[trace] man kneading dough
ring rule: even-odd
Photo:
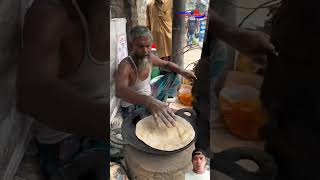
[[[193,140],[195,136],[195,132],[193,128],[190,123],[183,118],[177,115],[176,122],[176,127],[167,128],[164,124],[159,128],[157,125],[155,120],[153,116],[149,116],[137,122],[136,129],[136,136],[142,141],[149,146],[153,148],[165,151],[173,151],[182,148],[186,146]]]

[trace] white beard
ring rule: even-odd
[[[151,64],[148,58],[149,57],[144,56],[146,57],[140,58],[137,59],[137,63],[136,64],[139,72],[140,72],[145,69],[145,68],[150,66]]]

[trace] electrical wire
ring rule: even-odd
[[[240,9],[253,10],[257,8],[258,7],[247,7],[238,5],[231,2],[227,0],[222,0],[224,1],[220,1],[222,2],[229,5]],[[265,6],[259,7],[259,9],[266,9],[274,6],[272,5],[267,5]]]
[[[189,45],[187,45],[178,50],[174,53],[173,54],[172,56],[174,56],[172,57],[182,55],[189,51],[196,49],[203,49],[198,45],[195,46],[194,44],[191,48]]]
[[[262,7],[267,5],[268,4],[272,3],[276,1],[279,1],[277,0],[271,0],[269,1],[268,1],[260,5],[253,10],[245,17],[243,19],[239,24],[238,27],[241,27],[248,18],[252,15],[258,10]],[[276,3],[268,6],[273,7],[281,4],[281,2]]]
[[[194,64],[195,66],[199,61],[201,59],[197,60],[188,64],[184,69],[186,70],[189,66]]]

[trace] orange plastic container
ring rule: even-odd
[[[183,84],[191,85],[191,81],[189,79],[185,79],[184,77],[183,82]]]
[[[178,93],[178,96],[181,103],[182,104],[186,106],[192,106],[192,92],[191,94],[192,87],[191,85],[183,84],[182,83]]]
[[[256,140],[261,139],[259,136],[259,129],[264,125],[265,121],[264,115],[262,110],[261,105],[259,98],[259,93],[257,89],[248,86],[238,85],[239,86],[226,87],[221,90],[219,98],[220,102],[221,109],[226,127],[234,134],[245,139],[252,140]]]

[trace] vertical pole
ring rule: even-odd
[[[186,1],[184,0],[173,0],[173,13],[172,36],[172,58],[173,62],[177,64],[178,66],[183,68],[184,61],[184,57],[182,53],[181,56],[178,52],[182,52],[183,46],[184,48],[185,30],[185,16],[177,15],[177,12],[180,12],[185,11]]]

